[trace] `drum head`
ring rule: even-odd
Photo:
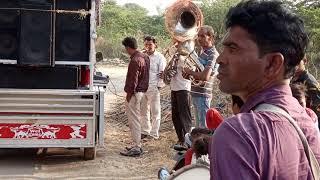
[[[205,180],[209,180],[210,178],[210,174],[209,167],[202,165],[196,164],[192,164],[194,165],[190,165],[186,166],[172,174],[169,178],[169,180]]]

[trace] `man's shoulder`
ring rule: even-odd
[[[305,80],[307,84],[308,82],[308,86],[318,87],[319,85],[319,84],[314,76],[308,72],[306,74]]]
[[[156,58],[161,60],[165,58],[163,54],[161,52],[157,51],[156,52],[155,50],[154,55]]]
[[[296,83],[302,83],[306,85],[308,87],[306,88],[315,87],[319,86],[319,84],[313,75],[308,72],[309,71],[305,71],[302,73],[301,74],[296,81],[293,82]]]
[[[215,56],[219,55],[219,53],[216,48],[217,47],[213,46],[209,49],[210,55]]]
[[[254,149],[259,144],[259,140],[261,140],[263,135],[261,133],[261,127],[256,123],[255,118],[252,113],[242,113],[228,118],[221,123],[219,127],[215,130],[213,138],[213,145],[211,146],[216,146],[215,150],[219,151],[223,149],[225,153],[231,152],[239,154],[243,154],[238,149],[246,150],[250,150]]]
[[[222,136],[229,134],[229,136],[241,136],[245,139],[250,139],[250,141],[254,139],[259,139],[258,135],[262,135],[261,133],[263,129],[269,129],[268,126],[270,126],[268,122],[267,118],[271,120],[274,117],[269,116],[269,112],[262,112],[266,114],[262,116],[261,117],[261,113],[252,111],[244,113],[240,113],[224,120],[222,124],[219,127],[221,126],[223,132],[221,132]]]
[[[229,131],[233,131],[238,133],[240,134],[247,133],[247,130],[245,129],[252,129],[252,127],[254,127],[253,123],[255,123],[254,118],[255,120],[255,116],[252,114],[254,113],[241,113],[237,115],[235,115],[233,116],[225,119],[221,125],[224,128],[228,129]]]
[[[208,63],[208,64],[212,65],[216,60],[216,59],[219,55],[219,54],[215,47],[213,45],[213,47],[209,49],[205,52],[201,53],[199,56],[200,58],[207,61]]]
[[[134,62],[139,62],[147,60],[149,60],[149,57],[145,54],[141,52],[138,51],[133,57],[132,60]]]

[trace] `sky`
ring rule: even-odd
[[[122,5],[128,3],[135,3],[145,8],[149,11],[148,15],[158,15],[157,8],[158,7],[162,10],[166,9],[166,8],[174,2],[176,1],[174,0],[116,0],[117,4]]]

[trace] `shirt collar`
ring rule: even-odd
[[[157,50],[156,50],[153,52],[154,53],[148,56],[155,56],[157,52]]]
[[[249,111],[254,109],[257,105],[264,103],[273,104],[273,105],[286,104],[281,102],[282,101],[286,101],[285,98],[282,97],[287,96],[292,96],[292,93],[289,85],[276,85],[265,89],[250,97],[248,99],[245,103],[241,108],[240,112],[242,113],[249,112]]]
[[[212,52],[214,48],[214,46],[207,48],[203,48],[203,50],[205,53],[210,52]]]
[[[140,52],[137,50],[130,56],[130,60],[131,59],[138,53]]]

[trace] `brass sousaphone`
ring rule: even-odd
[[[164,71],[164,83],[169,84],[172,77],[176,75],[177,71],[177,65],[179,60],[184,60],[184,66],[197,71],[203,71],[204,67],[198,60],[198,56],[195,52],[195,39],[201,26],[203,25],[203,15],[199,7],[190,0],[178,0],[166,10],[165,15],[165,22],[166,28],[172,38],[174,42],[172,46],[166,51],[165,56],[169,61]],[[192,77],[184,77],[192,80],[194,84],[196,84]]]

